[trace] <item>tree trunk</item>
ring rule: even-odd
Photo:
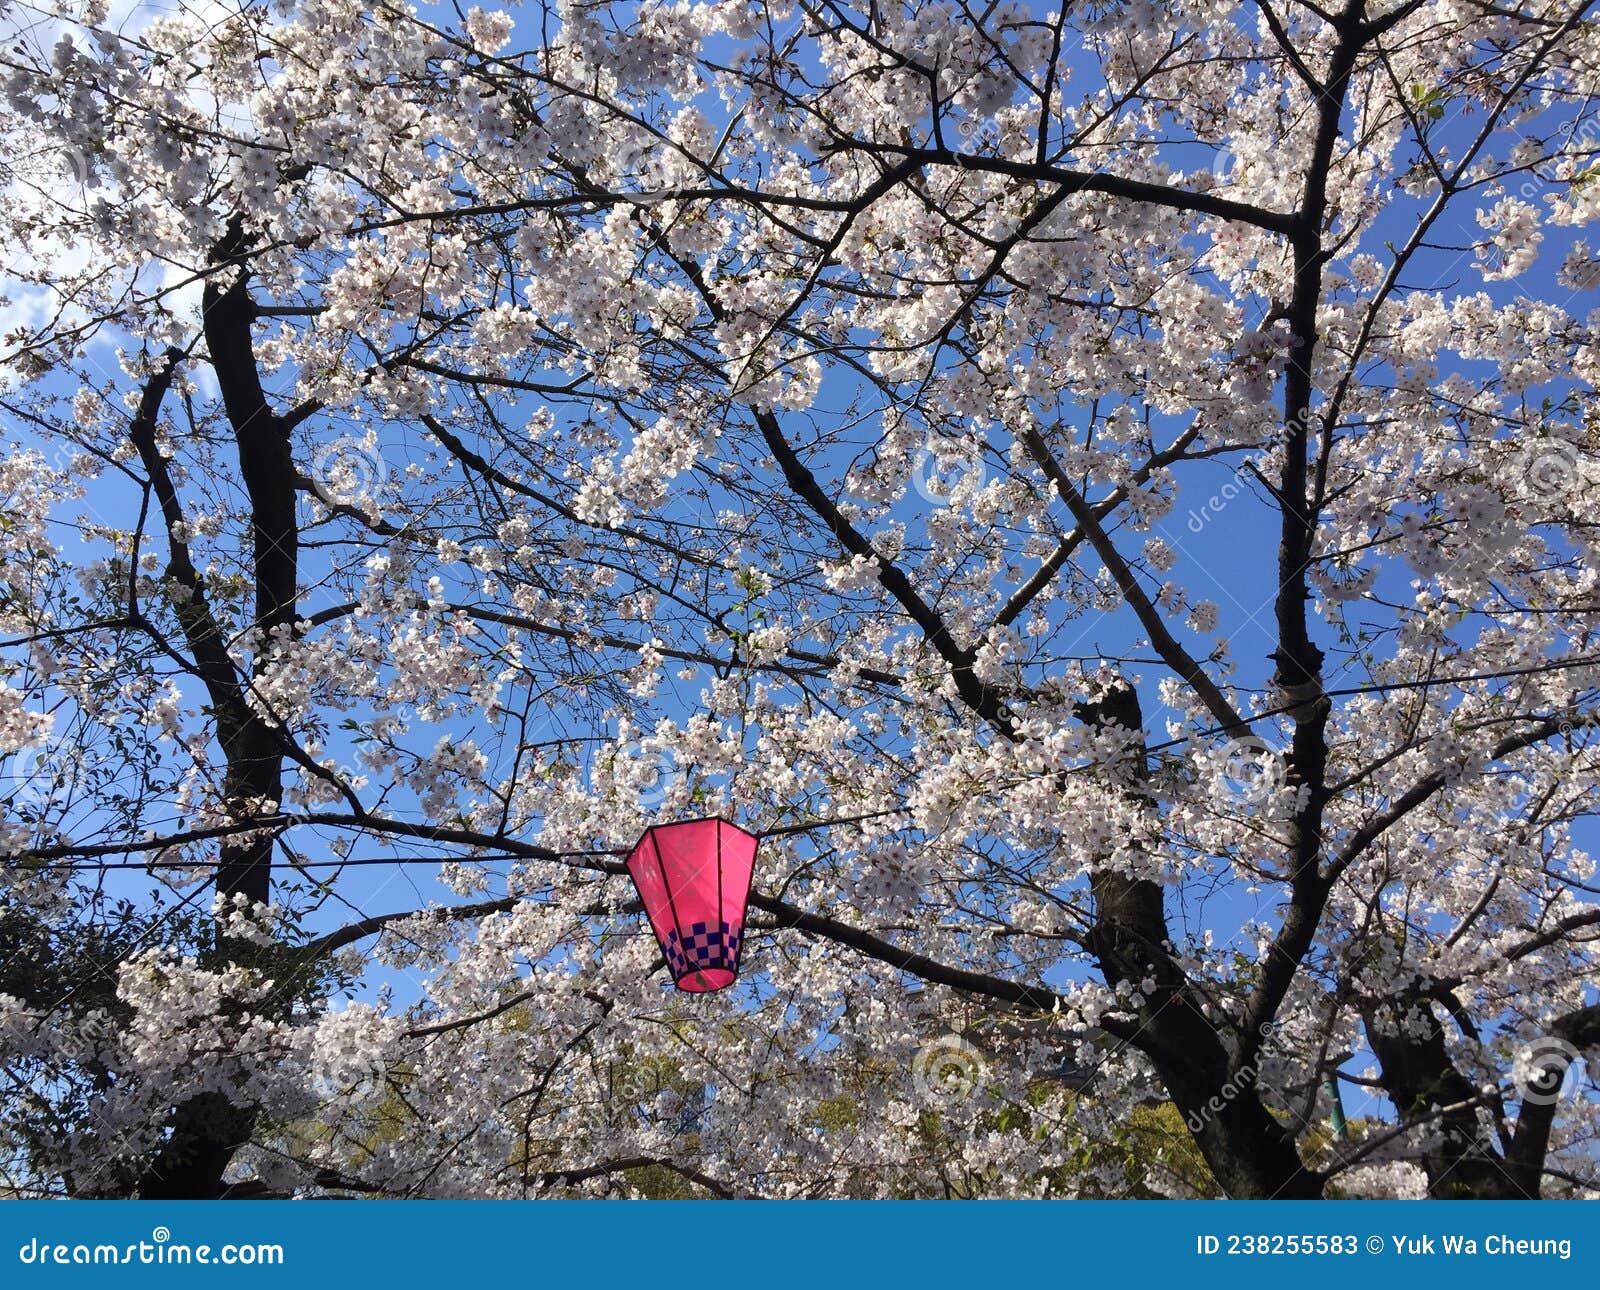
[[[247,258],[251,244],[237,215],[213,255],[215,271],[204,287],[202,303],[207,348],[238,449],[241,475],[251,505],[254,585],[254,675],[260,675],[275,635],[293,632],[297,599],[298,533],[295,512],[297,486],[287,428],[271,409],[261,386],[251,333],[255,312],[248,290]],[[191,566],[186,581],[194,598],[183,612],[190,645],[209,690],[226,765],[223,795],[235,817],[247,818],[281,802],[284,739],[272,722],[252,707],[205,600],[203,586]],[[249,1139],[256,1120],[256,1108],[233,1103],[221,1093],[211,1092],[186,1100],[171,1114],[170,1135],[137,1184],[141,1197],[211,1199],[225,1193],[223,1176],[237,1149]],[[216,893],[221,898],[240,896],[255,905],[270,900],[274,836],[222,843],[216,875]],[[260,957],[255,947],[218,937],[208,958],[210,965],[249,963]],[[171,510],[176,511],[176,493],[166,478]]]
[[[1269,1113],[1256,1091],[1254,1067],[1238,1067],[1211,1020],[1201,1011],[1192,986],[1169,948],[1172,942],[1165,917],[1163,891],[1157,883],[1110,871],[1097,871],[1089,879],[1096,904],[1095,926],[1089,942],[1109,987],[1125,982],[1143,992],[1135,1022],[1119,1036],[1151,1059],[1169,1095],[1183,1115],[1216,1180],[1230,1197],[1318,1199],[1322,1193],[1322,1179],[1303,1166],[1292,1133]],[[1083,721],[1097,727],[1142,731],[1142,712],[1135,689],[1119,682],[1079,711]],[[1125,766],[1108,768],[1111,774],[1126,776],[1129,793],[1139,794],[1148,774],[1141,742]],[[1145,992],[1142,983],[1154,980],[1155,990]]]

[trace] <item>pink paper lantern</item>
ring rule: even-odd
[[[710,992],[729,987],[737,977],[748,893],[759,839],[724,819],[710,818],[654,826],[647,829],[628,857],[626,867],[635,884],[677,987],[688,992]]]

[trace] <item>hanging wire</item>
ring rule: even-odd
[[[463,863],[469,864],[526,861],[560,861],[578,859],[625,859],[633,848],[578,849],[570,850],[539,848],[537,853],[512,851],[496,854],[462,857],[455,852],[436,856],[343,858],[323,861],[291,860],[285,867],[290,870],[332,869],[367,866]],[[31,859],[25,851],[16,856],[0,860],[0,866],[21,867],[34,872],[44,871],[199,870],[215,868],[217,860],[151,859],[140,861],[106,861],[79,859]],[[910,808],[897,807],[845,817],[778,826],[751,834],[759,840],[798,835],[907,813]],[[313,817],[301,820],[290,818],[276,823],[252,823],[252,832],[275,828],[286,829],[297,823],[315,827],[322,822]],[[210,840],[204,837],[141,844],[147,849],[176,848]],[[341,821],[339,827],[361,829],[361,824]],[[382,827],[374,827],[372,832],[383,833]]]
[[[379,857],[296,863],[290,867],[307,870],[351,866],[497,862],[501,860],[561,861],[570,859],[627,857],[631,849],[598,849],[564,850],[540,848],[498,856],[435,859],[430,857]],[[33,856],[71,855],[76,848],[62,846],[0,859],[0,868],[22,866],[32,870],[85,871],[204,869],[214,867],[215,861],[141,861],[109,862],[81,859],[29,859]],[[1600,663],[1600,655],[1591,655],[1532,668],[1518,668],[1463,677],[1434,678],[1325,690],[1326,698],[1357,696],[1399,689],[1424,689],[1445,684],[1508,678]],[[908,807],[896,807],[842,818],[779,826],[754,833],[760,839],[790,836],[907,813]],[[132,850],[154,850],[190,845],[214,837],[229,836],[237,830],[220,829],[197,835],[122,848],[96,844],[102,854],[124,854]],[[1230,731],[1219,724],[1145,747],[1147,757]],[[264,820],[248,826],[253,829],[283,829],[296,824],[325,825],[360,830],[363,826],[359,818],[324,821],[281,817],[276,821]],[[1292,711],[1297,705],[1290,702],[1250,716],[1242,722],[1246,728]],[[1099,768],[1092,762],[1042,773],[1062,778],[1090,773]],[[1573,726],[1594,726],[1595,721],[1574,721]],[[475,845],[470,839],[461,838],[462,846]],[[428,826],[409,826],[424,830]]]

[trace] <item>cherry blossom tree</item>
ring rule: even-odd
[[[311,0],[115,9],[105,0],[3,0],[4,276],[0,686],[0,1037],[8,1166],[17,1192],[91,1196],[383,1194],[1542,1196],[1595,1190],[1600,1001],[1594,964],[1597,687],[1595,334],[1599,25],[1582,0],[1105,0],[1097,4],[548,2],[497,12]],[[673,994],[620,859],[648,823],[721,813],[764,835],[741,984],[702,998]]]

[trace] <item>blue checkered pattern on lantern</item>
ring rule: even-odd
[[[731,930],[728,922],[721,922],[714,931],[708,923],[694,923],[681,941],[676,928],[669,929],[665,949],[668,966],[675,976],[681,976],[690,971],[711,968],[724,968],[736,971],[740,942],[740,936]]]

